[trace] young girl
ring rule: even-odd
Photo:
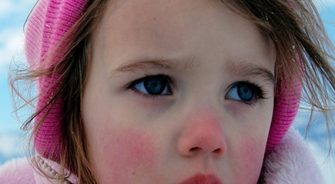
[[[296,114],[303,90],[305,99],[314,108],[326,112],[335,100],[335,77],[327,50],[331,46],[312,2],[287,0],[265,1],[173,0],[146,0],[124,1],[90,0],[39,0],[26,23],[26,53],[30,68],[25,78],[38,80],[37,111],[26,121],[25,127],[31,127],[34,155],[28,159],[21,159],[5,164],[0,170],[0,183],[64,183],[173,184],[203,184],[308,183],[323,183],[323,179],[311,154],[299,135],[289,128]]]

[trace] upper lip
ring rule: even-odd
[[[222,184],[222,183],[218,178],[218,177],[212,174],[197,174],[193,176],[189,178],[188,178],[180,183],[181,184]]]

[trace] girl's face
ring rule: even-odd
[[[89,159],[94,173],[99,183],[146,184],[153,183],[181,184],[204,183],[255,184],[259,177],[273,111],[274,91],[273,77],[274,73],[275,51],[272,43],[259,31],[255,25],[229,9],[218,0],[137,0],[135,1],[120,1],[109,3],[100,25],[94,33],[92,46],[93,50],[91,62],[89,66],[82,107],[82,114],[86,132]]]

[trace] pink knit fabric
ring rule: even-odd
[[[86,6],[86,0],[40,0],[31,14],[26,26],[26,40],[25,44],[26,54],[29,63],[32,68],[46,67],[56,64],[60,59],[63,53],[57,53],[53,59],[45,60],[46,53],[52,50],[56,45],[62,39],[64,35],[80,17]],[[301,85],[297,84],[293,89],[280,89],[280,93],[275,99],[275,108],[267,146],[267,151],[273,150],[280,142],[293,121],[298,109],[301,89]],[[45,117],[46,111],[44,111],[37,116],[35,120],[38,121],[43,120],[43,124],[39,128],[35,137],[35,148],[40,154],[58,161],[61,152],[60,123],[62,116],[62,100],[58,100],[55,104],[48,108],[49,114]],[[37,111],[41,109],[48,102],[50,97],[58,86],[56,84],[58,77],[55,76],[51,77],[44,77],[39,79],[39,96],[37,106]]]
[[[277,85],[278,90],[275,98],[273,116],[266,149],[268,152],[274,150],[277,145],[279,144],[286,133],[293,122],[298,110],[299,106],[302,87],[300,81],[293,82],[292,88],[286,88],[281,85]]]
[[[55,48],[56,44],[62,39],[64,35],[80,17],[82,12],[85,8],[86,0],[40,0],[32,12],[26,25],[25,36],[25,49],[28,62],[33,69],[46,68],[53,65],[58,62],[61,57],[62,53],[57,53],[53,59],[46,59],[46,53]],[[38,115],[34,121],[38,122],[43,119],[43,124],[39,128],[35,137],[35,149],[41,154],[47,157],[50,157],[57,161],[61,152],[60,123],[62,116],[62,100],[58,100],[47,109]],[[53,93],[57,87],[55,84],[58,79],[58,75],[51,77],[44,77],[39,79],[39,84],[38,88],[39,94],[37,105],[37,111],[41,110],[48,102]],[[44,117],[47,111],[49,111],[48,115]]]

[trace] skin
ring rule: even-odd
[[[116,1],[108,4],[102,20],[93,35],[92,51],[92,59],[89,64],[82,106],[82,116],[86,132],[89,159],[98,183],[153,183],[179,183],[196,174],[214,174],[224,183],[235,184],[256,183],[259,177],[272,116],[274,96],[273,92],[274,84],[262,75],[245,74],[249,65],[262,67],[273,74],[276,56],[272,42],[263,36],[255,25],[229,9],[219,1],[191,0],[139,0],[135,1]],[[144,76],[162,74],[170,76],[173,80],[172,88],[173,94],[164,96],[146,97],[135,91],[127,88],[131,82]],[[266,99],[259,99],[251,105],[226,96],[234,82],[246,80],[258,84],[265,93]],[[167,65],[162,68],[157,65],[125,67],[139,61],[147,60],[168,59]],[[182,67],[174,67],[171,63],[177,64]]]

